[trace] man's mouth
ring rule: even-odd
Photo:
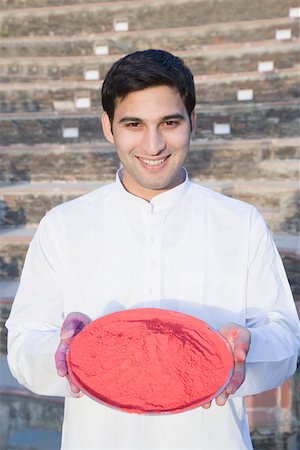
[[[145,165],[150,166],[158,166],[164,163],[170,155],[169,155],[165,157],[160,159],[152,160],[147,159],[140,157],[137,158],[142,161]]]

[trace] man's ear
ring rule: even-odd
[[[106,139],[112,144],[114,144],[114,137],[112,131],[112,127],[108,114],[105,112],[103,112],[101,119],[103,133]]]
[[[194,109],[191,113],[191,117],[190,115],[191,121],[191,138],[193,138],[196,132],[196,113]]]

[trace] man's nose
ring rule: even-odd
[[[153,156],[157,155],[162,152],[165,148],[166,147],[166,143],[163,135],[159,129],[147,129],[143,134],[142,139],[142,143],[141,143],[143,151],[148,155],[152,155]]]

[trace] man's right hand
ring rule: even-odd
[[[80,390],[70,379],[68,375],[68,371],[66,359],[66,356],[69,349],[69,346],[74,336],[78,334],[91,320],[88,316],[82,313],[77,312],[73,312],[68,314],[62,325],[60,334],[61,340],[59,345],[55,354],[55,359],[56,369],[59,376],[63,377],[67,377],[71,389],[74,394],[80,395]]]

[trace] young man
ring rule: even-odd
[[[80,198],[56,207],[43,218],[29,249],[20,285],[7,326],[9,331],[9,362],[12,372],[20,382],[36,393],[66,396],[62,450],[118,450],[153,450],[252,449],[242,396],[259,393],[279,385],[294,372],[299,348],[299,325],[293,301],[282,263],[266,226],[258,212],[252,206],[226,197],[190,182],[183,165],[195,128],[195,94],[192,74],[181,60],[166,52],[153,49],[128,55],[114,64],[107,75],[102,88],[103,117],[102,124],[105,137],[115,145],[122,167],[117,173],[116,181]],[[65,358],[71,339],[91,320],[114,311],[143,306],[176,310],[196,316],[220,330],[229,341],[234,354],[235,368],[230,384],[213,402],[188,412],[171,415],[133,415],[108,408],[81,394],[76,385],[69,385]]]

